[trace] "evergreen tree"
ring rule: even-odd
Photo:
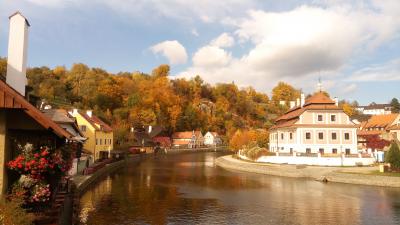
[[[392,112],[395,113],[399,113],[400,111],[400,104],[398,99],[397,98],[393,98],[391,101],[390,105],[392,106]]]
[[[398,144],[394,142],[393,141],[389,150],[386,154],[385,158],[385,162],[390,163],[392,168],[399,169],[400,169],[400,152]]]

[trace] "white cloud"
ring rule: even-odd
[[[398,58],[388,62],[367,67],[354,72],[349,78],[348,80],[350,81],[367,82],[371,81],[375,82],[384,81],[400,81],[400,58]]]
[[[399,10],[392,10],[400,8],[400,1],[390,3],[378,1],[372,3],[372,7],[364,4],[349,5],[345,3],[331,4],[323,6],[302,6],[289,11],[275,12],[269,12],[258,10],[249,11],[247,17],[237,18],[235,22],[230,19],[230,24],[236,27],[235,34],[241,43],[252,46],[249,50],[239,57],[229,57],[225,66],[209,67],[210,63],[198,63],[199,59],[193,60],[193,65],[178,76],[189,77],[200,73],[205,80],[212,83],[221,82],[229,82],[233,80],[238,84],[246,86],[251,85],[260,90],[264,90],[273,86],[277,80],[287,81],[300,87],[311,87],[310,82],[321,74],[338,74],[356,57],[369,55],[378,47],[388,42],[400,34],[400,17]],[[201,59],[215,54],[203,53]],[[356,87],[354,85],[347,87],[350,91]],[[339,79],[339,77],[328,77],[329,80]],[[201,47],[195,56],[201,51],[206,51]],[[205,48],[211,52],[208,44]],[[222,49],[218,51],[223,56]],[[225,55],[231,55],[225,52]]]
[[[185,49],[183,45],[181,45],[178,41],[175,40],[171,41],[165,41],[157,44],[149,48],[155,54],[161,54],[165,56],[171,64],[181,64],[186,63],[187,59],[187,54]]]
[[[223,33],[215,39],[211,41],[210,45],[223,48],[228,47],[232,47],[234,44],[234,39],[230,34],[226,33]]]
[[[192,60],[195,67],[213,68],[217,67],[221,67],[225,66],[230,62],[231,58],[231,54],[220,48],[215,46],[207,46],[200,48],[194,55]]]

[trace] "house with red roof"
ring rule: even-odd
[[[177,132],[173,133],[172,136],[172,146],[176,147],[180,147],[195,148],[200,147],[204,145],[204,138],[202,133],[200,132],[202,131],[196,131],[192,130],[194,131]]]
[[[94,160],[102,159],[110,157],[110,153],[113,149],[113,130],[110,125],[109,125],[93,114],[92,110],[82,111],[76,110],[78,109],[73,109],[73,111],[69,112],[73,117],[75,117],[78,124],[80,130],[87,139],[83,146],[83,148],[86,152],[90,152],[93,156]]]
[[[320,91],[305,100],[304,93],[297,105],[292,105],[292,108],[283,115],[277,118],[274,125],[270,129],[270,144],[269,148],[271,152],[286,153],[304,153],[308,154],[317,153],[342,154],[340,153],[351,154],[357,154],[357,126],[351,121],[349,117],[338,105],[338,99],[333,100]]]

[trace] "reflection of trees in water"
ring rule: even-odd
[[[390,224],[400,212],[400,196],[398,191],[389,192],[385,188],[377,197],[376,188],[367,188],[360,186],[329,183],[325,184],[313,181],[294,179],[289,179],[245,173],[232,173],[206,164],[198,163],[211,160],[208,154],[188,154],[147,160],[136,166],[130,166],[116,173],[109,178],[99,183],[82,197],[81,204],[87,212],[87,224],[166,224],[171,222],[185,224],[191,223],[202,224],[216,223],[257,224],[374,224],[364,218],[376,216],[381,219],[387,215],[390,219],[384,220]],[[381,211],[377,211],[376,202],[383,205]],[[183,190],[184,194],[179,192]]]

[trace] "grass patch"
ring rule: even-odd
[[[382,173],[377,170],[378,171],[373,171],[369,174],[374,175],[385,176],[400,177],[400,172],[388,172]]]

